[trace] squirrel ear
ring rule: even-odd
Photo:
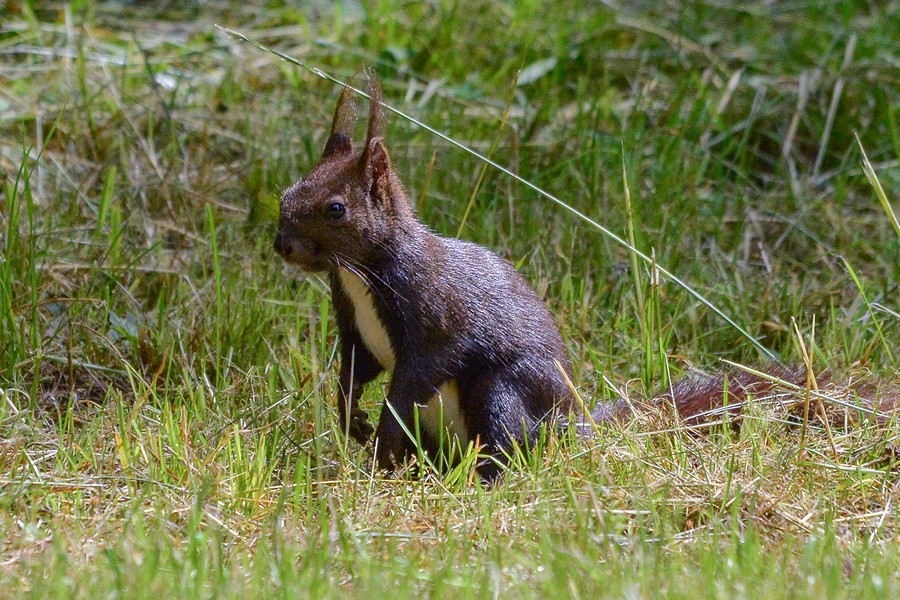
[[[344,133],[334,133],[329,137],[324,150],[322,158],[327,159],[337,154],[344,154],[352,152],[352,143],[350,138]]]
[[[386,147],[381,137],[375,137],[369,141],[367,147],[363,153],[361,161],[364,171],[374,186],[384,178],[390,172],[391,166],[390,158]]]

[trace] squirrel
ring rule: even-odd
[[[487,458],[476,465],[480,477],[489,482],[501,472],[512,448],[533,448],[542,425],[567,422],[573,414],[579,431],[589,431],[591,422],[629,420],[635,408],[623,401],[599,404],[587,418],[572,392],[569,362],[559,330],[549,311],[523,277],[509,263],[483,246],[433,233],[416,218],[408,195],[394,170],[382,132],[381,91],[376,78],[370,74],[370,102],[366,142],[360,150],[352,142],[356,113],[351,89],[346,87],[339,98],[322,158],[307,176],[283,191],[274,249],[283,259],[307,272],[328,272],[340,343],[338,415],[345,433],[364,445],[374,436],[376,464],[381,468],[390,469],[417,452],[416,439],[427,453],[440,452],[445,440],[455,438],[463,448],[471,442],[479,445]],[[673,404],[680,417],[690,422],[727,403],[733,413],[747,395],[757,395],[773,385],[750,375],[678,381],[668,392],[650,399],[648,408],[664,402]],[[384,371],[392,373],[386,400],[375,428],[357,402],[367,384]],[[805,373],[784,373],[794,381],[805,379]]]

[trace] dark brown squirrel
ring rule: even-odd
[[[454,435],[463,446],[475,441],[490,458],[478,464],[479,475],[490,481],[500,472],[510,449],[533,447],[542,424],[567,422],[573,414],[580,429],[589,429],[567,381],[570,365],[554,318],[522,276],[506,261],[480,245],[434,234],[416,219],[408,196],[392,165],[383,137],[379,86],[372,76],[367,142],[356,151],[351,140],[356,117],[351,89],[346,88],[339,99],[324,152],[316,168],[283,192],[274,249],[288,262],[310,272],[328,272],[340,338],[339,417],[345,431],[363,445],[375,434],[375,458],[379,468],[391,468],[418,450],[407,432],[417,432],[423,450],[434,455],[445,440]],[[675,383],[671,390],[652,399],[648,404],[672,403],[683,419],[700,418],[726,401],[724,390],[729,388],[731,411],[746,394],[760,394],[769,383],[739,374],[728,383],[721,377]],[[386,369],[392,374],[385,404],[375,429],[357,403],[365,385]],[[630,419],[631,406],[622,402],[600,405],[590,414],[593,422]]]

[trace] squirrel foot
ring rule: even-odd
[[[361,410],[355,410],[350,416],[348,430],[349,436],[362,445],[366,445],[372,437],[375,430],[373,426],[368,421],[368,414]]]

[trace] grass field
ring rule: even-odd
[[[487,490],[466,466],[448,473],[386,475],[373,469],[371,452],[336,435],[336,337],[326,285],[286,270],[271,248],[280,190],[302,175],[319,157],[339,87],[226,34],[220,24],[345,80],[370,64],[381,74],[387,102],[502,164],[651,255],[781,359],[799,364],[807,347],[815,369],[900,387],[900,233],[888,209],[900,188],[900,81],[897,1],[489,2],[258,2],[40,3],[40,10],[12,0],[0,14],[0,597],[323,597],[387,593],[400,597],[857,598],[900,597],[900,441],[897,423],[857,422],[846,427],[798,426],[783,406],[751,405],[739,431],[724,425],[697,436],[666,414],[648,416],[589,440],[556,437]],[[722,358],[760,368],[771,362],[753,342],[690,294],[584,220],[483,162],[401,118],[392,117],[387,144],[421,216],[435,230],[482,243],[510,259],[546,299],[562,328],[580,392],[591,403],[617,397],[644,398],[692,368],[719,371]],[[378,384],[362,400],[374,412],[385,394]],[[867,178],[861,148],[873,167]]]

